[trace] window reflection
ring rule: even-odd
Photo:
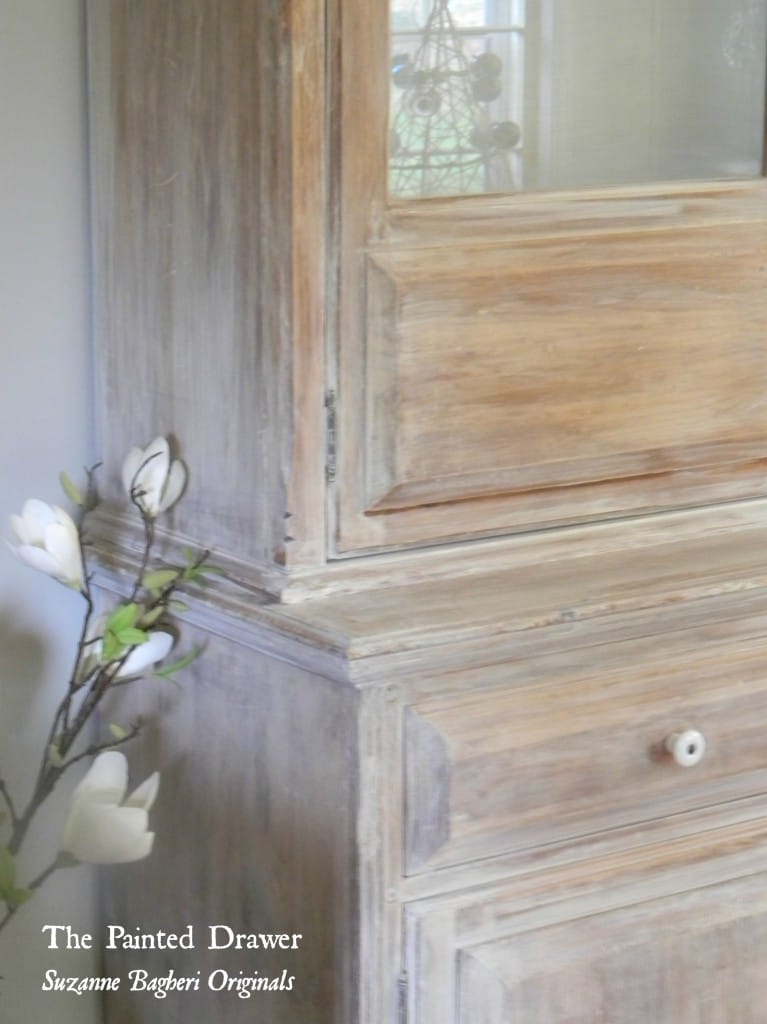
[[[702,178],[750,178],[762,174],[767,0],[545,0],[391,0],[392,38],[389,182],[391,194],[403,197],[547,189]]]
[[[523,71],[524,3],[502,0],[392,0],[392,97],[390,145],[390,189],[399,196],[454,194],[516,190],[522,183],[517,180],[522,133],[518,109]]]

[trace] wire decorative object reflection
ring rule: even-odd
[[[470,58],[465,51],[462,36],[451,14],[448,0],[435,0],[414,52],[395,54],[392,59],[392,81],[395,88],[389,150],[390,191],[396,196],[427,196],[484,192],[498,186],[507,189],[511,178],[507,154],[522,141],[520,127],[513,121],[492,121],[487,105],[500,97],[503,87],[503,62],[497,54],[485,51]]]

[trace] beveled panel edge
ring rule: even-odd
[[[449,251],[441,250],[425,233],[417,246],[387,241],[367,250],[364,261],[367,299],[363,365],[364,402],[358,411],[351,397],[341,414],[348,425],[357,414],[365,422],[365,449],[341,441],[345,468],[356,461],[363,481],[358,488],[356,471],[343,476],[342,507],[333,554],[341,559],[406,546],[411,548],[548,528],[760,497],[762,452],[757,438],[635,451],[558,464],[553,462],[499,468],[497,472],[472,472],[410,480],[399,480],[396,420],[398,333],[401,306],[409,294],[438,280],[444,288],[457,275],[464,282],[466,266],[477,267],[477,276],[497,274],[496,263],[505,266],[504,253],[514,264],[514,273],[545,273],[545,254],[550,246],[567,253],[574,242],[539,230],[515,238],[512,217],[506,235],[487,239],[469,234],[453,237]],[[588,236],[577,223],[575,239],[598,246],[599,261],[612,265],[612,245],[623,244],[622,261],[630,271],[632,242],[640,227],[644,238],[652,238],[661,252],[693,253],[719,247],[740,246],[741,235],[757,248],[767,236],[767,191],[762,183],[737,190],[733,208],[716,199],[703,201],[704,217],[696,207],[691,214],[661,221],[649,235],[645,224],[616,226],[605,213],[608,232],[601,227]],[[748,215],[744,214],[742,195],[756,191],[758,199],[747,203]],[[524,265],[528,251],[533,258],[529,271]]]
[[[448,746],[445,736],[415,708],[406,707],[404,711],[403,742],[404,774],[404,874],[427,870],[435,855],[450,841],[450,799],[451,765]]]
[[[500,532],[517,532],[666,508],[670,510],[708,501],[740,500],[762,496],[764,439],[757,436],[710,439],[682,444],[651,445],[595,455],[526,461],[518,459],[486,469],[407,477],[398,467],[399,350],[409,344],[412,328],[402,312],[412,294],[429,294],[432,284],[446,288],[455,280],[455,293],[462,292],[473,278],[516,281],[547,275],[547,252],[562,253],[562,240],[536,237],[477,246],[467,241],[446,253],[438,248],[386,248],[366,253],[366,327],[364,341],[364,490],[356,527],[346,527],[338,544],[338,555],[353,556],[359,543],[363,548],[391,534],[391,541],[414,545]],[[635,257],[611,250],[617,240],[633,252],[635,235],[616,231],[595,265],[624,266],[629,273],[637,261],[643,266],[647,258],[641,248]],[[672,246],[697,251],[700,225],[688,225],[680,232],[671,232]],[[471,530],[460,518],[466,502],[487,518],[481,529]],[[750,239],[766,236],[763,225],[738,225]],[[434,538],[419,535],[419,518],[432,517]],[[553,513],[541,496],[549,494],[562,509]],[[677,495],[664,494],[668,479]],[[653,249],[655,261],[662,254]],[[401,347],[401,329],[406,333]]]
[[[675,227],[767,219],[767,179],[747,179],[743,180],[705,180],[544,192],[439,198],[391,202],[389,209],[389,231],[382,241],[384,247],[388,244],[407,245],[438,244],[446,240],[479,238],[487,242],[539,235],[546,236]]]
[[[472,478],[450,481],[453,488],[466,484],[474,492],[450,502],[436,485],[415,481],[399,489],[397,482],[396,428],[389,413],[379,425],[372,423],[376,397],[371,394],[371,367],[390,369],[395,345],[382,346],[393,351],[375,354],[376,341],[387,329],[378,322],[369,325],[358,393],[365,395],[361,407],[354,396],[340,404],[341,426],[339,508],[330,550],[330,560],[357,557],[405,548],[422,549],[435,544],[451,544],[601,521],[753,499],[761,496],[761,454],[756,443],[735,445],[728,455],[736,458],[735,475],[720,453],[703,452],[696,464],[644,475],[641,458],[608,480],[584,481],[581,466],[575,480],[556,481],[546,488],[533,475],[518,482],[512,495],[494,490],[506,480],[477,488]],[[375,261],[379,281],[386,272],[395,281],[399,272],[375,255],[368,258]],[[366,446],[344,442],[344,437],[360,436],[361,422],[365,422]],[[396,375],[389,373],[390,398],[396,402]],[[548,497],[557,488],[560,501],[553,507]]]

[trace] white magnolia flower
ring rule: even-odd
[[[170,508],[180,497],[186,482],[186,470],[184,464],[178,460],[171,461],[168,441],[163,437],[157,437],[146,449],[132,448],[124,460],[122,471],[123,484],[131,500],[136,500],[146,514],[153,518]]]
[[[159,773],[155,772],[125,800],[128,777],[127,759],[120,751],[105,751],[96,757],[89,771],[72,793],[69,812],[60,843],[60,850],[83,862],[95,864],[126,863],[144,858],[150,853],[155,834],[148,831],[148,813],[156,797],[159,785]]]
[[[25,563],[48,574],[61,582],[78,590],[82,590],[84,586],[84,574],[82,554],[76,525],[67,512],[57,506],[52,506],[38,499],[29,499],[24,504],[21,514],[11,516],[11,524],[20,542],[15,551]]]
[[[115,678],[123,679],[144,674],[147,670],[165,658],[173,646],[174,638],[171,634],[160,630],[150,632],[149,639],[132,650],[116,674]]]

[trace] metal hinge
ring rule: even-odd
[[[325,473],[327,482],[334,482],[336,478],[336,460],[337,456],[336,445],[336,392],[332,390],[326,392],[324,404],[326,411],[326,458]]]
[[[404,972],[399,976],[397,985],[398,991],[398,1024],[407,1024],[407,1017],[408,1011],[407,1006],[408,984],[407,974]]]

